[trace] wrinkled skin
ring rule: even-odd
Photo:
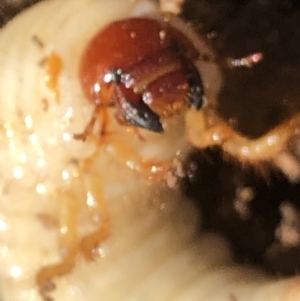
[[[299,93],[300,62],[300,31],[298,23],[300,11],[298,2],[291,0],[286,1],[230,0],[211,1],[207,0],[189,0],[183,8],[183,16],[193,23],[200,33],[213,33],[211,42],[220,55],[226,56],[239,57],[254,51],[264,51],[265,59],[260,65],[253,69],[224,69],[224,84],[218,106],[219,113],[227,120],[232,120],[235,128],[250,137],[257,137],[271,129],[281,121],[289,118],[300,110],[300,103],[297,97]],[[294,249],[290,254],[283,247],[271,264],[267,254],[268,249],[274,247],[274,231],[280,220],[279,208],[280,204],[285,198],[289,198],[296,206],[300,207],[299,200],[300,184],[291,185],[288,181],[278,174],[273,177],[267,176],[267,181],[256,174],[237,167],[235,163],[225,163],[220,152],[209,152],[208,160],[196,153],[191,158],[191,166],[198,166],[197,172],[191,172],[191,179],[186,181],[188,193],[198,204],[207,217],[204,221],[206,227],[224,231],[233,243],[238,256],[242,260],[249,259],[257,263],[264,263],[273,271],[292,275],[299,264],[292,260],[299,258],[299,249]],[[233,207],[233,200],[239,186],[253,186],[257,194],[251,205],[253,217],[246,222],[241,220]],[[20,1],[1,3],[0,12],[0,25],[4,24],[22,8],[27,7],[39,1],[35,0],[20,0]],[[199,200],[203,194],[210,196],[213,201],[209,204],[199,204]],[[256,237],[254,242],[252,233],[263,232],[263,236]],[[275,263],[279,261],[285,262],[285,268]],[[284,259],[291,258],[288,265]],[[218,192],[212,187],[219,187]]]

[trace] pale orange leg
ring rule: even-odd
[[[97,176],[91,175],[87,175],[85,179],[86,181],[86,187],[89,197],[93,199],[93,204],[89,206],[90,215],[92,220],[94,220],[97,225],[96,229],[93,232],[86,235],[81,239],[79,246],[80,252],[84,255],[87,260],[93,260],[95,256],[94,252],[95,248],[109,236],[110,226],[110,219],[109,212],[106,199],[105,198],[103,190],[102,182],[98,175]]]
[[[110,218],[106,200],[104,196],[101,176],[91,174],[91,167],[99,155],[99,152],[105,152],[120,164],[129,168],[141,175],[152,180],[159,180],[163,178],[170,169],[171,165],[170,163],[155,162],[151,160],[145,160],[138,155],[137,152],[118,141],[118,135],[110,134],[106,133],[100,140],[96,136],[91,137],[99,145],[98,151],[91,157],[82,162],[82,168],[86,175],[85,178],[85,186],[90,196],[96,201],[96,205],[89,207],[92,219],[97,221],[98,227],[91,233],[83,237],[80,242],[80,251],[87,259],[92,260],[95,256],[94,252],[96,247],[109,236],[110,228]]]
[[[106,201],[104,198],[101,180],[99,177],[85,175],[74,180],[71,188],[83,186],[85,191],[77,190],[78,196],[69,191],[59,191],[56,195],[56,199],[58,199],[60,208],[59,223],[60,227],[59,231],[59,248],[62,257],[61,262],[41,268],[36,277],[40,292],[45,300],[51,300],[48,293],[55,288],[52,279],[66,274],[72,271],[75,265],[78,254],[81,253],[88,259],[93,259],[93,252],[96,246],[108,237],[109,223],[109,216]],[[93,220],[97,219],[97,226],[95,231],[81,238],[79,237],[78,228],[78,217],[83,206],[87,206],[86,201],[88,195],[94,199],[95,206],[88,206],[89,211]]]
[[[163,162],[150,159],[145,159],[140,156],[137,152],[128,146],[123,143],[119,142],[118,138],[119,134],[105,132],[102,137],[98,137],[94,135],[88,137],[95,143],[99,145],[98,150],[90,157],[86,159],[82,162],[82,166],[83,170],[90,170],[90,168],[93,163],[97,158],[101,152],[105,152],[115,160],[115,161],[120,163],[120,165],[125,166],[145,177],[152,180],[159,180],[163,179],[170,170],[173,164],[169,162]],[[131,135],[137,135],[134,130]]]
[[[92,134],[93,130],[98,118],[99,118],[99,114],[107,110],[104,108],[96,106],[94,110],[90,121],[89,122],[82,133],[73,134],[73,138],[76,140],[79,140],[84,141]]]
[[[74,266],[76,258],[78,251],[78,246],[79,240],[77,228],[77,219],[81,204],[78,202],[78,198],[68,191],[60,191],[56,194],[56,198],[59,200],[61,209],[59,217],[59,223],[60,227],[59,231],[59,248],[61,252],[62,258],[61,262],[41,268],[36,277],[37,281],[41,294],[45,300],[51,299],[46,294],[53,289],[54,289],[54,285],[52,281],[53,278],[66,274],[70,272]]]
[[[74,135],[74,138],[80,140],[92,139],[95,143],[99,145],[98,150],[93,156],[79,163],[79,175],[70,186],[72,190],[79,187],[83,187],[82,191],[77,191],[79,196],[69,191],[60,191],[55,198],[59,199],[61,211],[59,223],[60,227],[59,242],[59,248],[62,253],[62,259],[59,263],[43,267],[37,274],[37,283],[40,288],[40,291],[45,300],[49,300],[48,292],[55,287],[51,279],[69,273],[73,268],[79,253],[83,254],[85,258],[90,260],[94,259],[94,252],[96,247],[108,237],[110,229],[110,222],[107,204],[103,192],[102,181],[98,174],[93,176],[91,167],[99,155],[99,152],[104,151],[111,156],[117,161],[142,175],[152,179],[158,180],[162,178],[170,168],[170,164],[145,160],[139,156],[136,152],[125,145],[118,142],[118,135],[108,134],[107,129],[109,116],[106,107],[97,106],[94,111],[90,121],[83,133]],[[83,206],[87,206],[90,213],[91,219],[96,224],[95,230],[81,238],[78,232],[78,217]],[[94,204],[83,203],[82,199],[87,202],[88,198],[92,198]],[[97,136],[95,133],[95,128],[98,124],[100,132]]]
[[[150,160],[145,160],[135,151],[118,141],[118,135],[109,134],[107,133],[99,140],[94,135],[93,137],[97,143],[98,140],[99,146],[98,151],[91,157],[82,162],[82,169],[85,174],[85,186],[89,194],[96,202],[96,206],[89,206],[89,208],[92,218],[97,220],[99,224],[95,231],[83,237],[80,242],[80,250],[87,259],[94,259],[94,251],[97,246],[100,243],[108,237],[110,229],[110,219],[106,200],[104,196],[101,177],[97,173],[97,176],[91,173],[91,166],[95,161],[99,155],[99,152],[105,152],[120,164],[129,168],[141,175],[152,180],[162,180],[171,167],[170,163],[157,162]]]
[[[223,121],[211,112],[202,112],[190,111],[187,116],[187,135],[190,142],[195,146],[201,149],[217,145],[221,147],[227,153],[231,156],[236,158],[242,162],[249,163],[257,163],[265,161],[273,161],[286,147],[288,142],[294,134],[295,135],[300,124],[300,115],[298,115],[291,120],[280,125],[259,138],[255,139],[250,139],[243,136],[234,130]]]
[[[109,144],[105,148],[106,153],[108,153],[114,160],[136,172],[146,178],[153,180],[160,180],[165,178],[167,172],[172,168],[172,164],[168,162],[163,162],[157,161],[150,159],[143,159],[137,152],[133,150],[125,144],[121,143],[116,139],[110,139]]]

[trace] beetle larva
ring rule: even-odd
[[[287,288],[290,282],[273,283],[254,270],[232,266],[228,246],[217,235],[203,234],[199,239],[195,239],[192,228],[197,219],[190,208],[183,206],[179,203],[180,193],[167,187],[161,179],[165,176],[168,165],[177,154],[188,150],[184,132],[184,118],[181,114],[164,122],[164,134],[159,134],[120,125],[110,111],[105,116],[109,130],[102,136],[92,135],[84,141],[75,138],[89,122],[93,111],[93,104],[87,101],[79,83],[78,70],[80,57],[88,41],[105,25],[118,19],[155,13],[157,9],[153,3],[146,1],[96,0],[54,0],[43,2],[20,15],[5,27],[0,34],[0,59],[1,69],[0,98],[3,106],[0,113],[2,152],[0,158],[2,166],[1,177],[1,246],[1,293],[4,300],[40,300],[39,285],[44,298],[49,298],[47,285],[58,287],[50,295],[57,300],[145,300],[196,300],[200,299],[223,300],[231,296],[240,300],[273,300]],[[199,62],[207,99],[214,97],[219,87],[220,75],[214,63]],[[293,287],[287,294],[289,300],[295,300]],[[202,51],[211,54],[204,42],[200,41]],[[95,126],[96,135],[101,126],[98,122]],[[191,220],[187,226],[184,218]],[[213,290],[217,284],[220,290]],[[130,140],[130,148],[125,147]]]
[[[91,260],[97,252],[94,248],[108,237],[108,232],[119,232],[135,214],[132,208],[126,215],[128,205],[138,199],[141,207],[145,207],[148,199],[154,198],[159,200],[160,188],[155,189],[154,197],[147,182],[162,178],[167,167],[177,153],[186,150],[184,135],[183,116],[179,115],[164,123],[164,136],[146,131],[138,131],[115,122],[114,111],[105,116],[109,132],[101,137],[89,137],[83,142],[75,138],[88,124],[94,105],[87,101],[80,86],[78,73],[80,58],[86,44],[98,30],[116,19],[154,13],[157,9],[151,2],[143,1],[134,2],[116,1],[92,1],[70,0],[62,5],[60,1],[42,2],[20,15],[2,29],[0,38],[2,47],[0,61],[3,73],[9,84],[2,83],[0,89],[4,107],[0,114],[2,124],[1,139],[5,151],[1,157],[3,169],[2,178],[3,231],[4,235],[3,247],[8,253],[3,255],[3,266],[6,266],[2,283],[10,289],[4,291],[4,298],[26,298],[36,294],[33,288],[37,286],[46,299],[54,283],[52,279],[59,275],[66,274],[74,268],[75,262],[84,258]],[[115,211],[122,212],[122,217],[110,220]],[[83,22],[80,31],[73,32],[79,22]],[[13,226],[18,232],[13,235],[7,234]],[[10,215],[10,208],[17,208]],[[23,234],[23,227],[30,235]],[[130,139],[130,147],[125,147]],[[6,285],[12,281],[12,286]]]

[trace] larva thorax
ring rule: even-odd
[[[28,230],[36,239],[39,246],[30,261],[34,262],[35,269],[29,269],[26,261],[18,263],[22,274],[27,273],[35,277],[41,293],[46,297],[48,291],[52,286],[52,278],[67,273],[73,269],[79,253],[89,259],[93,258],[93,251],[109,234],[114,227],[115,221],[110,218],[111,204],[124,198],[135,199],[134,195],[143,195],[147,200],[154,191],[150,193],[149,180],[163,180],[172,167],[172,161],[179,155],[184,155],[188,149],[185,133],[185,114],[182,112],[164,120],[164,133],[160,134],[120,124],[116,118],[114,108],[108,108],[93,125],[90,135],[81,139],[80,135],[84,132],[93,115],[95,104],[88,101],[80,83],[79,70],[81,57],[89,40],[102,28],[110,22],[123,18],[157,14],[157,8],[152,2],[144,1],[133,2],[121,1],[94,1],[68,0],[62,5],[60,0],[42,2],[21,14],[2,29],[0,36],[0,76],[6,80],[0,83],[0,97],[3,108],[0,113],[1,133],[2,146],[8,150],[0,158],[2,178],[1,188],[3,192],[2,203],[5,209],[9,202],[9,207],[18,208],[25,220],[30,219]],[[4,242],[13,258],[21,252],[8,240]],[[17,214],[13,214],[8,226],[22,227],[22,221]],[[30,236],[24,240],[24,249],[31,250]],[[217,68],[213,65],[213,75],[210,74],[210,67],[206,73],[218,77]],[[45,243],[42,238],[50,234],[52,239]],[[209,81],[204,75],[204,85]],[[101,134],[102,126],[105,125],[105,131]],[[159,187],[165,187],[164,180]],[[39,270],[40,266],[46,267]]]

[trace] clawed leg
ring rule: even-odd
[[[280,125],[267,133],[258,139],[250,139],[238,133],[219,118],[211,111],[201,112],[191,111],[187,116],[187,135],[190,142],[195,146],[201,149],[214,146],[220,146],[226,153],[242,162],[256,164],[265,161],[273,162],[280,153],[286,149],[288,142],[297,131],[300,124],[300,116],[296,116],[291,120]]]
[[[60,212],[59,217],[59,249],[61,253],[61,262],[41,268],[37,275],[37,283],[40,289],[41,294],[45,300],[51,300],[48,294],[55,287],[52,280],[57,277],[68,273],[74,268],[77,258],[80,253],[88,260],[93,260],[96,254],[96,247],[108,237],[110,230],[110,219],[106,200],[103,191],[103,182],[101,178],[101,173],[93,174],[91,166],[94,161],[99,154],[94,154],[96,156],[80,163],[78,177],[74,178],[68,189],[57,192],[55,198],[59,203]],[[135,171],[139,174],[153,180],[159,180],[164,178],[166,174],[170,169],[171,165],[167,163],[144,160],[138,153],[122,143],[118,142],[118,134],[113,139],[113,135],[105,135],[101,141],[99,151],[106,153],[122,165],[126,166]],[[89,218],[95,229],[90,233],[81,236],[79,232],[79,217],[83,208],[87,208],[89,214]]]
[[[78,250],[79,236],[78,237],[77,222],[78,212],[80,209],[80,205],[78,201],[78,197],[69,192],[64,191],[60,191],[55,194],[55,198],[59,203],[61,209],[59,213],[59,225],[60,225],[58,237],[59,237],[59,248],[62,258],[61,262],[41,268],[36,277],[40,292],[45,300],[51,300],[47,293],[55,288],[54,284],[52,281],[53,278],[69,273],[74,266]]]
[[[90,175],[74,179],[71,189],[74,189],[78,194],[73,193],[73,190],[59,191],[55,196],[59,203],[60,210],[59,215],[59,248],[61,255],[61,261],[56,264],[46,266],[40,269],[36,277],[40,292],[45,300],[51,300],[48,293],[56,287],[52,280],[57,277],[64,275],[70,272],[74,267],[79,253],[82,253],[89,260],[93,259],[94,249],[107,238],[109,229],[109,215],[105,199],[103,194],[101,178],[98,176]],[[88,206],[88,210],[93,224],[95,224],[94,231],[81,237],[78,228],[78,219],[81,211],[84,206]],[[83,187],[81,192],[77,187]],[[88,201],[93,202],[90,205]]]
[[[36,281],[39,288],[39,291],[42,297],[45,301],[51,301],[52,297],[48,294],[55,289],[55,285],[53,281],[54,278],[59,277],[68,273],[72,270],[75,264],[75,254],[69,257],[64,259],[61,263],[53,265],[46,266],[42,268],[41,268],[36,277]]]
[[[169,162],[162,162],[151,159],[146,159],[139,155],[137,151],[133,149],[125,143],[120,142],[120,137],[127,133],[129,140],[138,138],[139,142],[142,143],[147,142],[145,138],[139,133],[134,126],[132,132],[126,132],[120,133],[110,132],[107,128],[109,117],[105,109],[101,111],[103,119],[102,121],[103,127],[102,133],[98,135],[93,134],[92,126],[94,125],[96,121],[90,122],[82,134],[76,135],[78,138],[83,135],[85,140],[88,138],[90,142],[98,145],[97,150],[91,157],[85,159],[81,164],[83,171],[88,171],[97,158],[105,153],[112,157],[115,161],[128,168],[149,179],[160,180],[164,178],[173,165]],[[119,125],[125,128],[125,125]]]

